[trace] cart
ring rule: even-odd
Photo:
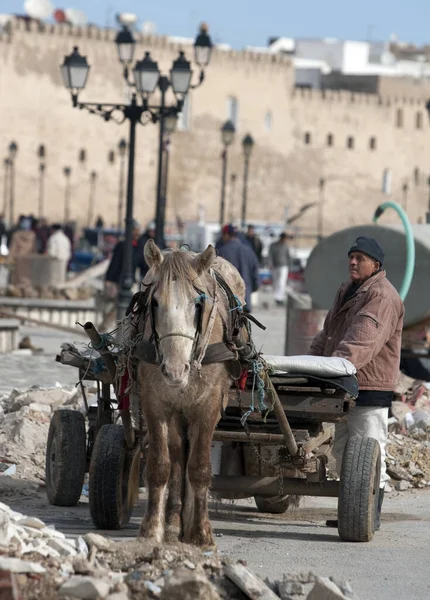
[[[375,531],[381,463],[379,443],[370,437],[351,437],[346,446],[339,482],[327,478],[327,453],[333,438],[333,424],[346,417],[358,394],[358,384],[355,375],[343,376],[321,375],[320,369],[313,373],[311,360],[304,372],[274,372],[270,377],[273,401],[272,411],[265,413],[254,411],[244,421],[244,415],[252,404],[254,382],[253,375],[249,373],[244,392],[232,387],[228,404],[213,436],[213,476],[212,493],[219,498],[241,498],[254,497],[259,510],[268,513],[282,513],[287,510],[292,496],[325,496],[338,498],[338,529],[341,540],[356,542],[371,540]],[[62,363],[78,367],[81,381],[92,380],[97,381],[97,406],[88,406],[84,395],[86,418],[78,411],[61,410],[54,413],[49,430],[46,458],[46,475],[48,498],[53,505],[70,506],[79,502],[85,473],[89,471],[89,503],[92,520],[98,529],[119,529],[127,525],[133,509],[128,500],[128,483],[132,461],[137,445],[142,445],[143,429],[134,431],[133,440],[126,435],[131,415],[125,411],[120,411],[125,427],[117,423],[117,404],[110,394],[114,359],[106,348],[89,358],[73,351],[68,344],[63,349],[57,360]],[[97,340],[98,333],[90,322],[83,327]],[[100,370],[100,358],[105,362],[105,369]]]

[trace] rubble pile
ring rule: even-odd
[[[26,517],[0,502],[0,589],[10,591],[8,598],[26,600],[37,597],[52,600],[56,598],[68,598],[122,600],[132,599],[189,600],[242,600],[259,598],[267,600],[358,600],[349,586],[310,573],[286,575],[279,581],[264,581],[251,572],[243,561],[234,564],[213,550],[202,551],[194,547],[181,544],[157,545],[141,540],[115,542],[95,533],[88,533],[84,537],[70,538],[35,517]]]
[[[430,388],[428,383],[410,378],[401,373],[391,411],[393,416],[389,421],[389,431],[387,447],[387,471],[391,478],[395,489],[401,491],[411,488],[421,488],[430,486]]]
[[[26,298],[39,299],[57,299],[77,301],[78,300],[87,300],[95,296],[95,290],[89,286],[59,288],[51,287],[44,287],[34,286],[29,283],[24,285],[15,285],[11,284],[4,288],[0,288],[0,297]]]
[[[77,388],[67,389],[60,386],[49,389],[44,389],[36,386],[26,391],[13,390],[9,396],[0,397],[0,474],[11,475],[24,479],[44,481],[46,443],[48,435],[50,420],[52,412],[63,407],[69,409],[80,409],[83,404],[81,392]]]

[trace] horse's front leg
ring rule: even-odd
[[[184,510],[184,529],[183,542],[201,546],[215,546],[208,514],[208,490],[211,483],[211,444],[213,435],[219,416],[219,404],[214,403],[216,408],[205,406],[206,410],[202,410],[200,414],[196,414],[188,429],[189,453],[186,472],[186,494]]]
[[[146,538],[161,542],[164,540],[165,517],[167,488],[170,471],[170,462],[168,444],[168,426],[166,422],[155,419],[148,419],[148,428],[149,438],[147,462],[145,471],[148,493],[148,498],[146,512],[141,524],[139,535]]]
[[[166,523],[165,528],[166,542],[173,542],[181,541],[182,535],[181,516],[185,466],[185,444],[183,427],[179,417],[175,416],[169,424],[169,437],[168,442],[171,467],[168,488],[168,495],[166,509]]]

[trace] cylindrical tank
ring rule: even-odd
[[[341,283],[348,280],[348,261],[347,254],[355,239],[360,236],[373,236],[382,246],[385,253],[384,268],[390,281],[398,291],[403,281],[406,264],[406,238],[402,225],[364,225],[350,228],[339,231],[324,240],[314,248],[309,258],[305,273],[307,289],[312,298],[313,307],[321,309],[329,309],[332,305],[335,294]],[[430,225],[412,225],[415,241],[415,270],[411,286],[405,302],[405,327],[418,323],[430,315]]]
[[[285,356],[304,355],[308,354],[311,343],[313,339],[322,329],[327,310],[320,310],[307,307],[299,303],[290,295],[288,301],[286,327]]]

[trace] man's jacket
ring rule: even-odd
[[[386,277],[385,271],[381,271],[366,280],[344,304],[342,299],[352,283],[345,283],[338,291],[332,308],[327,315],[323,329],[313,340],[310,353],[314,355],[343,357],[353,363],[358,372],[357,376],[361,390],[393,391],[397,383],[399,370],[404,310],[403,304],[398,293]]]

